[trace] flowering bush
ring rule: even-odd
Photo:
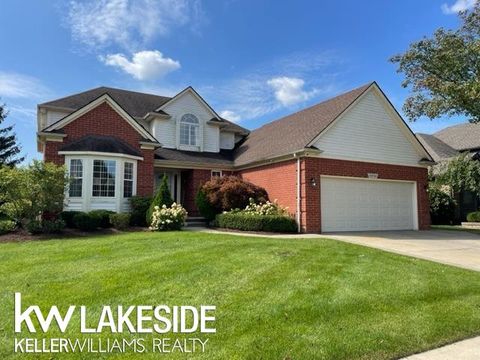
[[[165,205],[161,205],[163,207],[155,206],[152,215],[151,226],[148,228],[152,231],[156,231],[179,230],[183,226],[187,215],[187,211],[179,204],[173,203],[169,208]]]
[[[256,204],[254,199],[250,198],[249,203],[243,211],[245,213],[252,215],[273,215],[288,216],[288,208],[279,205],[275,199],[274,202],[267,201],[264,203],[260,203]]]

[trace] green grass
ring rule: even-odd
[[[432,230],[433,229],[440,230],[446,230],[463,231],[480,235],[480,229],[471,229],[463,227],[459,225],[431,225]]]
[[[246,237],[187,232],[137,233],[93,237],[88,239],[56,240],[0,244],[0,359],[22,358],[22,354],[13,355],[13,338],[41,336],[27,333],[13,334],[13,292],[22,292],[24,304],[38,304],[44,310],[55,304],[64,312],[70,304],[85,305],[97,317],[102,306],[158,304],[198,306],[202,304],[216,305],[216,334],[191,334],[187,337],[208,338],[206,352],[190,354],[173,353],[163,358],[242,359],[387,359],[396,358],[480,334],[480,273],[397,255],[365,247],[323,239],[283,239]],[[105,354],[28,354],[23,358],[107,358]],[[153,359],[163,355],[149,352],[142,354],[116,354],[110,358]],[[64,334],[49,332],[48,337],[83,337],[74,328]],[[177,334],[159,335],[153,336],[176,338]],[[120,336],[107,333],[103,337],[115,338]],[[148,342],[153,335],[140,335]],[[123,337],[134,338],[129,334],[124,332]],[[78,317],[71,321],[78,326]]]

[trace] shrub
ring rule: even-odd
[[[168,209],[173,203],[173,202],[169,188],[168,189],[167,177],[165,174],[162,179],[162,182],[153,198],[149,208],[147,212],[146,218],[147,224],[150,224],[152,219],[152,215],[156,206],[162,208],[164,204]]]
[[[65,222],[67,228],[74,228],[75,226],[74,221],[73,223],[73,218],[76,214],[81,213],[78,211],[64,211],[60,214],[60,218]]]
[[[273,203],[269,201],[264,203],[256,204],[253,199],[250,199],[250,202],[243,211],[244,212],[249,213],[255,215],[277,215],[288,216],[288,208],[281,206],[277,204],[276,199]]]
[[[107,210],[93,210],[89,212],[90,216],[94,216],[98,217],[99,226],[102,228],[107,228],[111,227],[110,219],[110,215],[115,214],[115,212]]]
[[[51,220],[47,220],[43,219],[41,220],[33,220],[27,223],[26,228],[29,233],[34,234],[46,233],[45,234],[61,233],[65,227],[65,223],[62,219]]]
[[[250,203],[250,199],[258,203],[263,203],[269,200],[266,190],[251,183],[247,182],[236,176],[227,176],[223,177],[215,177],[209,181],[208,181],[200,188],[205,194],[208,201],[213,207],[217,213],[234,209],[243,209]]]
[[[134,196],[129,199],[130,205],[130,225],[135,226],[148,226],[148,223],[146,221],[146,215],[152,201],[152,197]]]
[[[26,224],[26,230],[31,234],[41,234],[43,231],[42,224],[40,220],[32,220]]]
[[[16,225],[14,221],[6,219],[2,219],[4,220],[0,220],[0,235],[6,234],[13,231],[14,230]]]
[[[467,214],[467,221],[470,222],[480,222],[480,211],[475,211],[477,212],[472,212]]]
[[[130,217],[131,217],[129,213],[114,213],[110,215],[110,222],[112,226],[116,229],[120,230],[124,230],[127,229],[130,223]]]
[[[443,191],[437,186],[431,186],[428,191],[430,206],[430,212],[432,224],[436,225],[447,224],[451,224],[454,222],[455,206],[455,201],[451,195]]]
[[[253,215],[241,211],[239,212],[229,212],[220,214],[216,216],[216,222],[218,226],[222,228],[235,229],[245,231],[254,231],[277,232],[285,232],[292,233],[297,231],[297,225],[295,219],[288,216],[280,215],[261,215],[263,216]]]
[[[42,227],[43,233],[50,233],[48,234],[55,233],[61,233],[65,227],[65,222],[61,219],[57,219],[55,220],[42,220]]]
[[[209,202],[204,191],[201,189],[198,190],[195,201],[198,209],[200,213],[203,217],[209,221],[215,220],[214,219],[218,212],[215,209]]]
[[[187,211],[179,204],[173,203],[170,208],[165,205],[161,207],[156,206],[152,215],[152,220],[150,230],[155,231],[180,230],[184,224],[187,215]]]
[[[58,166],[52,163],[45,163],[41,161],[35,161],[27,167],[14,168],[0,165],[0,212],[5,214],[17,223],[28,222],[35,219],[40,215],[48,215],[48,217],[53,219],[62,211],[64,203],[64,196],[68,181],[64,166]]]
[[[100,225],[100,221],[98,216],[94,215],[92,215],[89,213],[80,212],[80,213],[74,215],[73,220],[75,227],[83,231],[93,231],[97,229]]]

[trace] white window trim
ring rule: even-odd
[[[123,197],[124,187],[124,163],[127,162],[133,163],[133,189],[132,196],[137,195],[137,182],[138,172],[137,174],[138,164],[137,159],[133,159],[129,156],[119,156],[122,154],[114,154],[117,156],[106,156],[104,152],[102,156],[97,155],[93,155],[87,152],[83,152],[81,156],[77,151],[76,154],[65,154],[65,164],[69,169],[70,159],[78,159],[82,160],[83,166],[82,197],[70,197],[67,190],[65,195],[66,203],[65,210],[72,210],[89,211],[95,209],[95,204],[103,201],[109,204],[112,210],[117,212],[121,212],[129,198]],[[115,197],[93,197],[93,160],[112,160],[116,161],[115,184]]]
[[[75,177],[75,179],[79,179],[83,180],[81,182],[82,187],[81,188],[81,196],[71,196],[70,193],[70,187],[68,188],[67,193],[69,198],[75,198],[73,199],[81,198],[83,197],[85,189],[84,188],[84,174],[85,176],[84,160],[80,158],[70,158],[68,161],[68,173],[71,178],[71,173],[72,161],[74,160],[78,160],[81,162],[82,168],[82,176],[80,177]]]
[[[223,177],[223,171],[221,170],[211,170],[211,178],[213,178],[217,176],[219,177]],[[218,173],[221,175],[214,175],[214,173]]]
[[[128,199],[136,195],[136,163],[131,161],[123,161],[123,168],[122,175],[123,173],[122,184],[122,192],[121,190],[122,199]],[[132,193],[130,197],[125,197],[124,191],[125,181],[128,179],[125,179],[125,168],[127,163],[132,164],[132,179],[127,181],[132,181]]]

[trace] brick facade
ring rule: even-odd
[[[378,179],[384,179],[414,181],[417,183],[418,218],[419,230],[429,229],[430,222],[428,196],[426,190],[428,182],[426,168],[382,164],[319,158],[302,158],[300,162],[301,196],[301,216],[302,232],[317,233],[321,232],[320,175],[327,175],[366,178],[368,173],[378,173]],[[283,162],[240,171],[239,174],[245,179],[265,188],[271,199],[277,199],[280,205],[288,206],[292,213],[296,212],[296,181],[297,167],[295,159]],[[311,186],[311,178],[315,179],[316,187]]]
[[[199,188],[202,184],[211,179],[211,170],[197,169],[182,171],[181,175],[182,179],[182,191],[183,205],[188,212],[189,216],[201,216],[196,206],[195,202],[195,198]]]
[[[240,171],[238,173],[242,178],[266,189],[271,201],[278,200],[279,204],[288,208],[289,212],[294,215],[296,211],[296,185],[297,181],[296,176],[296,168],[297,164],[296,160],[287,161],[253,168]]]
[[[58,154],[59,149],[66,144],[79,139],[87,135],[96,135],[113,136],[122,140],[130,145],[142,153],[143,161],[138,160],[137,177],[137,195],[151,195],[154,187],[154,169],[153,165],[154,157],[154,151],[140,148],[139,142],[143,137],[107,103],[103,103],[73,121],[62,128],[62,131],[67,135],[62,142],[47,141],[45,146],[44,157],[44,161],[53,162],[60,165],[64,165],[64,156]]]

